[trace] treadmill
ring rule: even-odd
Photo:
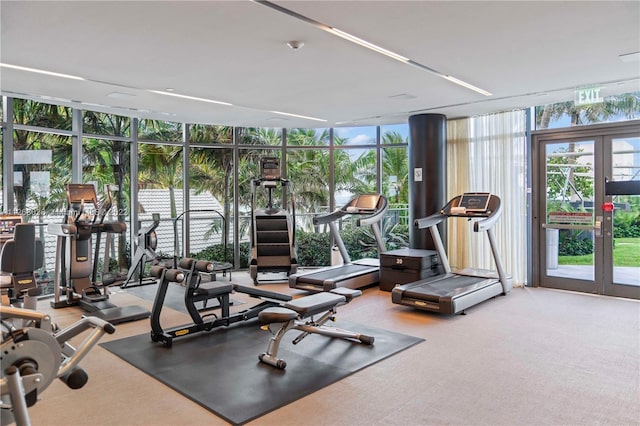
[[[506,295],[512,288],[512,278],[505,273],[494,237],[493,228],[502,213],[502,207],[500,198],[489,193],[465,193],[452,199],[437,213],[415,221],[415,225],[421,229],[428,228],[430,232],[445,273],[441,275],[395,287],[392,291],[392,303],[410,306],[418,309],[445,314],[457,314],[474,305],[501,294]],[[468,268],[452,271],[437,226],[449,218],[458,218],[472,221],[474,232],[486,232],[497,271],[483,270]]]
[[[343,259],[343,265],[329,267],[306,273],[289,275],[289,287],[314,292],[329,291],[337,287],[344,287],[356,289],[379,283],[380,259],[363,259],[355,261],[351,260],[338,230],[337,222],[349,214],[358,216],[356,226],[370,226],[376,241],[379,254],[385,251],[384,242],[382,238],[379,224],[383,217],[388,206],[388,201],[384,196],[377,194],[362,194],[354,197],[341,208],[327,214],[315,216],[313,220],[314,226],[327,224]]]

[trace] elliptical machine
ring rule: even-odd
[[[147,262],[156,260],[158,256],[155,250],[157,246],[157,238],[156,229],[160,223],[160,214],[154,213],[152,216],[152,223],[148,226],[139,230],[137,236],[137,247],[129,270],[125,281],[121,287],[123,288],[139,286],[150,284],[154,284],[158,281],[153,277],[144,277],[145,266]]]
[[[295,240],[295,204],[294,197],[289,188],[290,181],[281,177],[280,160],[276,157],[263,157],[260,162],[261,177],[252,180],[251,185],[252,190],[251,207],[252,214],[251,231],[251,251],[249,263],[249,271],[255,285],[258,285],[258,273],[286,272],[287,276],[297,273],[297,258]],[[268,190],[268,200],[266,208],[256,208],[256,189],[261,186]],[[281,186],[283,203],[287,198],[289,202],[288,209],[276,206],[273,201],[273,190],[278,184]]]
[[[104,222],[108,210],[102,209],[98,202],[95,187],[91,184],[67,184],[66,191],[68,204],[63,223],[48,225],[48,233],[57,236],[54,293],[54,299],[51,303],[52,308],[59,308],[76,305],[80,306],[90,315],[98,317],[113,324],[148,318],[151,312],[139,306],[118,307],[108,301],[109,296],[105,285],[102,292],[92,280],[94,265],[94,257],[92,251],[92,235],[97,234],[98,238],[103,233],[123,233],[127,225],[123,222]],[[64,290],[66,297],[62,299],[61,294]]]

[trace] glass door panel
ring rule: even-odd
[[[606,138],[606,144],[610,153],[610,161],[606,161],[606,175],[612,177],[606,181],[605,202],[610,206],[604,213],[606,220],[612,222],[612,227],[605,232],[605,241],[606,257],[611,259],[610,267],[605,274],[604,293],[618,296],[640,298],[640,136],[632,134],[628,137]]]
[[[545,143],[544,148],[542,188],[546,188],[545,202],[541,203],[542,211],[540,215],[543,219],[544,261],[544,273],[541,277],[542,285],[589,292],[595,292],[597,271],[595,250],[600,232],[601,218],[595,216],[595,155],[596,145],[595,140],[564,140]]]
[[[539,154],[535,174],[537,207],[534,219],[537,234],[534,251],[541,255],[534,260],[536,280],[540,286],[620,297],[640,299],[640,124],[634,123],[626,126],[593,128],[587,132],[571,130],[556,133],[548,132],[535,135],[533,140]]]

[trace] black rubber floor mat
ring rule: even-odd
[[[359,324],[337,321],[336,325],[342,328],[374,336],[376,341],[372,346],[319,335],[310,335],[295,346],[290,342],[300,333],[294,330],[287,333],[281,344],[278,356],[288,363],[284,371],[259,362],[258,355],[264,351],[271,334],[261,329],[257,320],[175,340],[171,349],[151,341],[149,333],[100,344],[114,354],[233,424],[242,424],[292,402],[346,377],[353,373],[423,341],[423,339],[387,331]]]
[[[175,310],[187,313],[184,300],[185,287],[177,284],[170,284],[165,297],[164,306],[169,307]],[[157,292],[158,286],[156,284],[152,285],[140,286],[127,288],[124,290],[131,294],[144,299],[152,301],[154,300]],[[231,296],[231,304],[234,306],[238,306],[244,304],[244,302]],[[216,299],[208,300],[207,306],[213,309],[219,305]],[[202,308],[203,306],[202,302],[196,304],[197,308]]]

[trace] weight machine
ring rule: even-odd
[[[3,426],[14,422],[18,426],[31,425],[27,409],[36,403],[41,393],[52,383],[53,379],[58,378],[72,389],[78,389],[84,386],[88,379],[87,373],[79,366],[80,362],[105,333],[112,334],[115,330],[112,324],[95,317],[85,317],[64,329],[55,331],[50,316],[31,310],[4,306],[0,306],[0,317],[2,325],[2,339],[0,343],[0,350],[2,354],[2,369],[0,373],[0,395],[2,399],[0,406],[0,419]],[[91,330],[79,346],[72,346],[68,341],[87,330]]]

